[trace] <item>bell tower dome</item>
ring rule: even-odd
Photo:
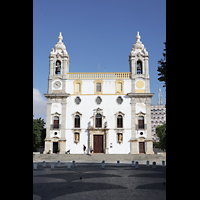
[[[135,45],[134,43],[133,46],[129,56],[129,62],[131,75],[132,83],[132,92],[137,93],[150,93],[149,82],[149,65],[148,63],[149,57],[148,53],[146,49],[140,40],[141,38],[139,34],[139,32],[137,32]]]
[[[54,90],[62,89],[63,93],[65,90],[65,81],[67,78],[67,74],[69,71],[69,61],[70,63],[68,52],[67,52],[65,44],[62,42],[63,38],[61,31],[58,37],[58,41],[50,53],[49,58],[49,76],[48,81],[49,79],[48,93],[52,93],[53,89]],[[54,84],[52,84],[55,80],[59,80]],[[59,83],[58,81],[60,81],[60,84],[57,83]]]

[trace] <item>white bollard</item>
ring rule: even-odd
[[[132,161],[132,166],[135,166],[134,161]]]
[[[165,161],[162,161],[162,166],[165,167]]]
[[[105,160],[103,160],[101,164],[101,168],[105,168]]]
[[[60,167],[60,161],[57,161],[57,167]]]
[[[117,164],[117,166],[120,166],[120,161],[118,159]]]
[[[71,163],[69,161],[67,165],[69,170],[70,167],[71,169]]]
[[[51,168],[54,168],[54,163],[52,161],[51,166]]]
[[[135,168],[139,168],[139,163],[140,162],[136,161],[135,166]]]
[[[149,161],[146,161],[146,166],[149,166]]]
[[[36,169],[37,169],[37,163],[33,163],[33,168]]]
[[[46,163],[47,162],[43,161],[42,166],[45,167],[46,167]]]
[[[151,164],[153,164],[153,167],[151,168],[156,168],[156,162],[155,161]]]

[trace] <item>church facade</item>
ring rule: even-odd
[[[47,108],[46,129],[45,148],[43,153],[57,153],[57,151],[64,155],[69,149],[71,154],[83,154],[83,145],[85,145],[88,154],[92,149],[92,153],[119,154],[137,154],[142,153],[149,154],[153,154],[153,145],[151,131],[151,99],[154,93],[150,93],[149,60],[148,52],[140,40],[139,32],[137,32],[136,39],[129,56],[130,72],[121,72],[75,73],[69,72],[69,56],[66,47],[62,41],[63,39],[61,32],[58,38],[58,41],[50,53],[49,60],[48,92],[44,94],[47,99]]]

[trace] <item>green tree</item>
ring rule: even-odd
[[[44,128],[45,122],[43,121],[45,120],[40,118],[38,119],[33,119],[33,151],[37,151],[37,148],[41,145],[42,139],[41,141],[42,136],[42,132]]]
[[[164,87],[166,87],[166,42],[164,42],[165,46],[164,50],[163,55],[164,58],[160,58],[162,59],[158,61],[159,66],[158,67],[157,71],[159,72],[158,75],[159,76],[158,79],[160,82],[164,82],[163,88]]]
[[[163,123],[165,124],[156,127],[156,133],[159,138],[159,146],[162,150],[166,150],[166,123]]]

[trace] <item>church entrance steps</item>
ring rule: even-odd
[[[77,162],[99,163],[101,163],[103,159],[104,161],[108,163],[117,163],[118,159],[120,162],[121,163],[130,163],[133,161],[139,161],[139,163],[146,163],[147,160],[151,162],[155,161],[158,162],[166,161],[166,156],[165,156],[162,154],[93,154],[89,155],[77,154],[37,154],[33,155],[33,161],[37,162],[38,161],[51,161],[55,162],[59,161],[64,162],[71,162],[74,160]]]

